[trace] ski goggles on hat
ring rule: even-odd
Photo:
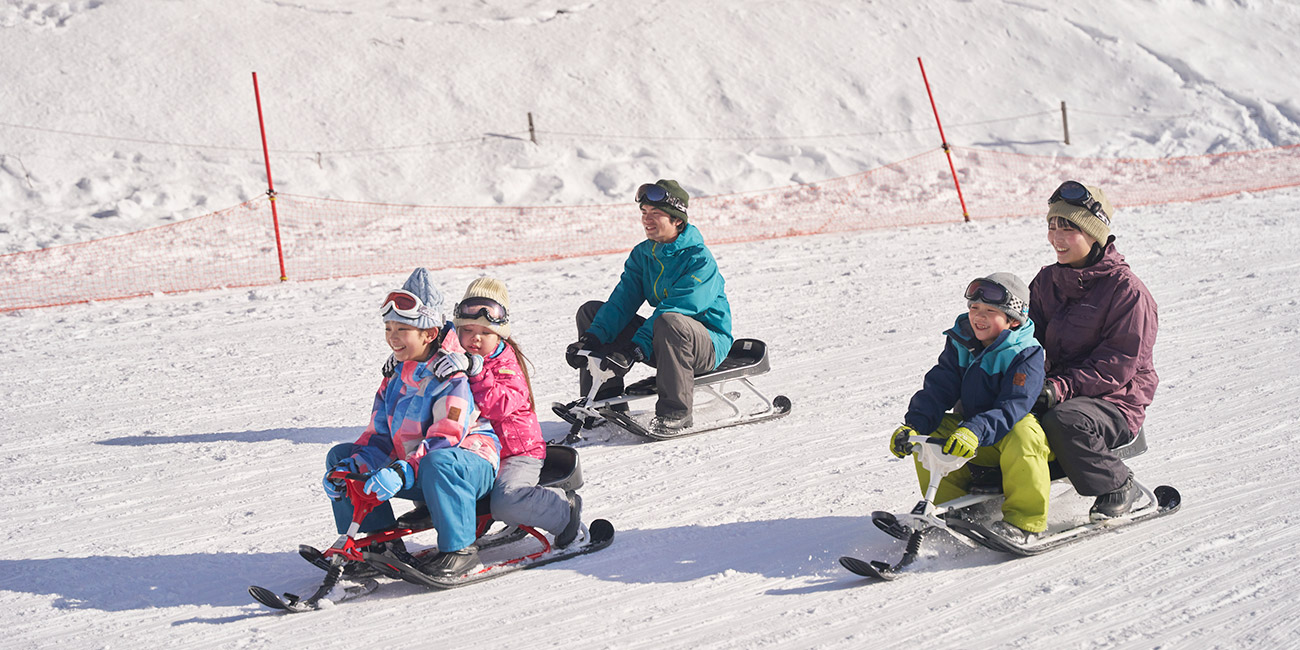
[[[673,195],[662,187],[656,184],[643,184],[638,188],[635,196],[637,203],[649,203],[653,205],[671,207],[686,214],[687,209],[684,201],[678,197]]]
[[[404,318],[415,319],[426,316],[436,321],[440,320],[440,316],[427,306],[420,297],[406,290],[396,290],[388,293],[380,307],[380,316],[386,315],[391,311]]]
[[[964,297],[969,301],[977,301],[997,307],[1003,307],[1020,314],[1027,314],[1028,306],[1020,299],[1010,293],[1003,285],[984,278],[978,278],[970,283],[965,290]]]
[[[492,299],[483,297],[466,298],[455,306],[455,317],[459,319],[475,319],[482,318],[495,325],[503,325],[509,323],[508,310],[498,302]]]
[[[1068,204],[1087,209],[1107,226],[1110,227],[1110,220],[1100,202],[1095,199],[1084,185],[1075,181],[1066,181],[1058,187],[1048,200],[1049,205],[1062,201]]]

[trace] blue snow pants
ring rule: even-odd
[[[420,460],[415,488],[399,491],[395,497],[425,502],[438,535],[438,551],[447,552],[459,550],[474,542],[477,522],[477,500],[492,491],[496,473],[490,462],[475,454],[459,448],[443,448],[428,453]],[[362,521],[360,532],[372,532],[392,528],[397,523],[390,502],[383,502]],[[352,504],[346,498],[332,502],[334,517],[339,534],[345,533],[350,525],[353,512]],[[359,447],[351,442],[334,446],[327,455],[326,470],[355,453]]]

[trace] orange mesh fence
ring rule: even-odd
[[[221,287],[263,285],[278,281],[279,275],[273,228],[266,200],[247,203],[181,222],[98,240],[0,256],[0,311]]]
[[[631,204],[574,206],[492,207],[435,207],[352,202],[282,194],[277,201],[286,274],[293,281],[405,272],[416,266],[435,268],[490,265],[627,251],[644,237]],[[264,198],[179,223],[95,241],[0,256],[0,311],[172,292],[272,284],[280,280],[270,202]],[[1159,159],[1101,159],[1022,155],[953,147],[951,153],[972,220],[1044,213],[1046,198],[1061,180],[1071,178],[1103,187],[1115,207],[1201,200],[1241,192],[1300,186],[1300,146],[1205,156]],[[863,173],[816,183],[751,192],[691,198],[689,213],[709,243],[716,244],[825,233],[958,221],[964,219],[943,150],[938,149]]]

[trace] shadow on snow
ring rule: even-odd
[[[905,544],[876,530],[865,516],[742,522],[619,531],[612,547],[596,554],[537,569],[573,571],[603,580],[632,584],[685,583],[731,573],[754,574],[777,579],[817,579],[816,583],[767,591],[776,595],[845,588],[861,581],[838,566],[838,557],[847,554],[893,562],[900,558]],[[134,557],[118,556],[0,560],[0,590],[56,596],[55,608],[117,611],[184,606],[230,607],[253,604],[246,590],[251,583],[308,595],[324,576],[291,551],[274,553],[204,553]],[[939,543],[937,554],[923,555],[914,566],[920,573],[995,563],[1004,559],[996,554],[957,547]],[[376,595],[398,596],[423,589],[398,582]]]
[[[278,440],[285,440],[298,444],[335,444],[341,442],[351,442],[357,439],[365,428],[361,426],[335,427],[284,428],[255,431],[205,433],[198,434],[165,435],[147,431],[140,435],[124,436],[99,441],[95,444],[114,446],[141,446],[171,444],[202,444],[218,442],[233,442],[254,443]]]

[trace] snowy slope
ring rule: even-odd
[[[5,315],[0,347],[5,363],[0,517],[10,533],[0,560],[0,615],[7,629],[6,647],[353,647],[360,639],[435,639],[446,647],[660,647],[1207,647],[1292,647],[1297,640],[1295,490],[1300,489],[1282,445],[1300,442],[1283,416],[1296,398],[1296,283],[1297,191],[1126,211],[1116,219],[1120,247],[1159,300],[1162,326],[1156,353],[1162,384],[1148,422],[1152,450],[1132,463],[1143,479],[1180,488],[1185,509],[1169,518],[1035,558],[1015,560],[950,544],[918,562],[916,574],[893,584],[866,585],[835,564],[844,552],[896,560],[902,545],[873,529],[864,516],[872,509],[907,509],[916,497],[911,468],[887,455],[884,441],[942,345],[939,333],[964,306],[958,292],[969,278],[997,269],[1029,276],[1050,257],[1039,218],[717,247],[741,333],[773,343],[773,371],[759,383],[792,398],[796,409],[784,420],[671,442],[644,444],[602,431],[582,447],[587,517],[608,517],[621,529],[613,547],[597,555],[454,592],[433,594],[398,582],[331,611],[282,618],[250,603],[243,589],[251,582],[304,592],[321,576],[293,553],[297,543],[327,544],[334,536],[318,482],[328,446],[358,433],[385,353],[372,301],[401,276],[156,298]],[[539,402],[569,397],[575,378],[561,360],[574,308],[616,279],[617,256],[490,269],[513,289],[520,342],[535,361]],[[1081,513],[1089,502],[1070,493],[1053,502],[1057,517]],[[438,273],[442,286],[459,289],[479,270]],[[547,435],[562,437],[564,426],[545,413]]]
[[[715,1],[435,0],[240,2],[225,0],[76,0],[72,2],[0,1],[0,254],[68,243],[204,214],[263,194],[266,186],[250,72],[258,71],[277,188],[283,192],[352,200],[433,205],[563,205],[624,202],[645,178],[678,178],[696,196],[756,190],[853,174],[933,149],[940,144],[916,60],[922,56],[951,143],[1038,154],[1138,157],[1194,155],[1300,143],[1300,77],[1289,75],[1300,6],[1284,0],[1122,0],[1107,3],[1103,12],[1084,2],[885,2],[732,0]],[[1070,107],[1071,146],[1062,144],[1061,101]],[[526,141],[529,112],[540,132],[537,146]]]
[[[326,544],[335,537],[319,482],[325,450],[361,430],[386,352],[373,304],[402,275],[201,293],[0,314],[0,518],[8,532],[0,556],[0,647],[344,648],[358,645],[647,648],[880,647],[1285,648],[1299,646],[1297,481],[1286,452],[1300,437],[1284,417],[1297,398],[1297,189],[1209,201],[1125,210],[1116,217],[1119,246],[1160,303],[1159,392],[1148,421],[1151,450],[1131,464],[1148,483],[1178,486],[1186,504],[1175,516],[1036,558],[1013,560],[951,544],[919,560],[915,574],[894,584],[865,585],[834,563],[842,553],[895,560],[903,547],[868,524],[869,510],[910,508],[917,492],[911,468],[887,455],[885,441],[936,355],[970,277],[1006,269],[1027,279],[1051,258],[1041,217],[716,246],[740,334],[770,342],[774,369],[758,383],[795,401],[785,420],[650,445],[604,431],[582,447],[587,518],[609,517],[620,530],[613,547],[594,556],[454,592],[431,593],[400,583],[333,610],[284,618],[250,603],[249,583],[306,593],[321,576],[293,553],[298,543]],[[1093,4],[1013,2],[524,2],[77,0],[57,3],[0,0],[0,253],[80,241],[201,214],[257,195],[265,188],[248,72],[259,71],[280,190],[345,199],[456,205],[581,204],[625,201],[637,183],[660,176],[680,178],[697,195],[741,191],[851,174],[937,145],[914,59],[923,56],[953,143],[1027,153],[1148,157],[1227,151],[1300,142],[1300,77],[1289,74],[1300,13],[1293,2],[1149,0]],[[506,279],[540,403],[570,398],[576,378],[562,361],[577,306],[614,286],[622,255],[436,273],[449,296],[484,271]],[[1079,514],[1089,502],[1067,492],[1054,502],[1054,519]],[[516,141],[528,110],[538,118],[542,146]],[[1059,101],[1070,102],[1072,146],[1059,144]],[[558,439],[566,428],[543,412],[545,433]]]

